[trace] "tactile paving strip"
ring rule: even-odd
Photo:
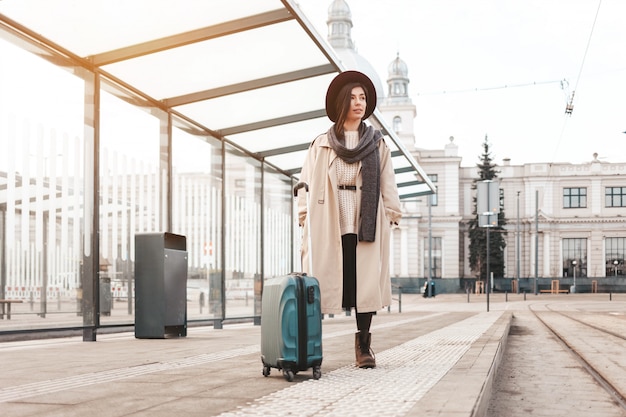
[[[256,400],[248,406],[224,413],[220,417],[265,416],[339,416],[379,417],[404,416],[454,365],[470,347],[498,318],[497,314],[482,313],[439,330],[417,338],[376,355],[377,367],[373,369],[360,369],[352,365],[343,367],[322,376],[320,380],[309,380],[299,383]]]
[[[114,369],[106,371],[84,374],[38,382],[0,389],[0,403],[14,401],[39,395],[53,393],[75,388],[120,380],[153,373],[208,363],[221,361],[239,356],[251,354],[259,352],[259,345],[252,345],[243,348],[217,352],[215,353],[198,355],[171,362],[158,362],[131,367]],[[413,321],[417,321],[431,318],[444,313],[436,313],[428,315],[409,319],[395,321],[373,327],[377,328],[398,326]],[[355,332],[351,330],[346,330],[322,335],[324,340]]]
[[[82,374],[68,377],[5,388],[0,390],[0,403],[22,399],[37,395],[50,393],[102,383],[115,381],[158,372],[187,367],[205,363],[220,361],[242,355],[258,352],[259,347],[254,345],[239,349],[195,356],[172,362],[160,362],[137,366],[93,373]]]

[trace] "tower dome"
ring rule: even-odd
[[[389,64],[388,69],[389,74],[390,78],[394,76],[408,78],[408,68],[406,64],[399,56],[399,52],[398,51],[396,58]]]
[[[333,48],[354,48],[354,46],[351,38],[352,20],[351,11],[345,0],[334,0],[328,9],[328,18],[327,22],[328,28],[328,38],[329,42]]]
[[[332,4],[330,5],[328,9],[329,15],[332,14],[337,16],[341,15],[345,15],[347,19],[351,19],[351,11],[348,5],[345,0],[334,0]]]
[[[392,123],[392,128],[400,138],[407,149],[415,149],[415,137],[414,122],[416,115],[416,106],[413,104],[408,92],[408,87],[409,81],[407,64],[402,60],[397,51],[395,59],[387,66],[388,72],[387,84],[388,86],[388,93],[383,102],[379,103],[379,108],[384,117]]]
[[[397,98],[408,99],[408,86],[409,82],[408,73],[408,68],[406,64],[399,56],[399,51],[396,57],[388,66],[388,77],[387,81],[388,87],[388,98]]]
[[[371,79],[376,89],[376,92],[379,103],[385,95],[384,88],[379,76],[372,65],[365,59],[357,53],[351,37],[352,21],[352,17],[350,8],[345,0],[333,0],[328,9],[328,17],[327,21],[328,29],[328,34],[327,38],[330,44],[334,49],[344,66],[348,70],[356,70],[364,73]]]

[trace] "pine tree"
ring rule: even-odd
[[[479,226],[479,218],[477,213],[476,198],[474,198],[474,208],[473,212],[475,216],[469,223],[469,236],[470,240],[469,249],[469,256],[470,268],[477,278],[482,280],[487,278],[487,228]],[[504,249],[506,246],[506,232],[503,227],[506,223],[505,214],[503,208],[503,196],[501,192],[500,197],[500,210],[498,216],[498,226],[490,228],[489,251],[489,271],[496,277],[503,277],[505,268],[504,259]],[[478,181],[488,180],[492,180],[496,178],[499,171],[496,170],[496,164],[492,162],[491,154],[487,137],[486,135],[483,144],[483,152],[477,165],[479,178],[474,181],[473,189],[476,189]]]

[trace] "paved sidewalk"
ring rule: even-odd
[[[451,416],[484,416],[487,412],[497,370],[503,360],[509,328],[515,314],[527,310],[529,304],[548,300],[546,296],[532,296],[493,294],[488,312],[484,296],[471,295],[469,302],[464,294],[444,294],[432,299],[424,299],[418,295],[403,295],[402,313],[381,311],[373,320],[372,343],[378,365],[375,369],[363,370],[354,367],[354,317],[337,316],[323,320],[324,354],[321,380],[313,380],[310,371],[300,372],[290,384],[275,369],[267,379],[263,377],[259,351],[260,327],[249,324],[227,324],[220,331],[209,327],[190,327],[187,337],[174,339],[135,339],[132,333],[98,335],[98,342],[84,342],[79,338],[0,343],[0,413],[3,417],[40,416],[220,416]],[[554,300],[568,301],[567,308],[576,308],[577,302],[588,298],[562,295]]]
[[[267,379],[263,377],[259,351],[260,327],[249,324],[226,325],[220,331],[209,327],[191,327],[186,338],[149,340],[136,338],[130,333],[99,335],[97,342],[84,342],[79,338],[0,343],[0,407],[3,416],[161,416],[182,415],[262,416],[275,415],[358,416],[471,415],[487,405],[482,399],[483,390],[487,388],[511,317],[505,310],[486,312],[482,304],[466,302],[464,296],[453,295],[427,300],[417,295],[404,295],[402,313],[382,311],[375,317],[372,332],[378,367],[370,370],[354,368],[354,317],[338,316],[323,320],[324,344],[324,360],[321,380],[314,381],[310,371],[298,373],[294,382],[288,383],[276,369]],[[456,390],[455,398],[451,401],[449,390]]]

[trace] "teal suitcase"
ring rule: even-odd
[[[267,280],[263,288],[261,323],[261,357],[263,364],[263,376],[269,376],[272,367],[282,371],[286,381],[293,381],[294,375],[301,371],[312,369],[314,379],[319,379],[321,375],[322,351],[322,320],[319,283],[316,278],[300,273],[293,273],[286,276]]]

